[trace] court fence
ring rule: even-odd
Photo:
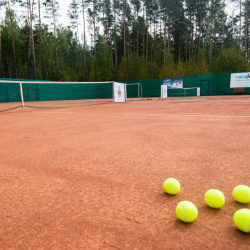
[[[200,95],[203,96],[226,95],[232,95],[234,89],[230,87],[230,81],[231,73],[225,73],[221,74],[214,74],[200,75],[183,77],[183,88],[200,87]],[[123,83],[133,83],[137,82],[142,84],[143,94],[144,97],[159,97],[161,94],[161,86],[163,83],[163,79],[152,79],[150,80],[145,80],[127,81],[123,81]],[[245,96],[250,94],[250,88],[245,88],[244,92]],[[130,95],[134,95],[132,92]]]
[[[65,100],[86,99],[112,98],[112,82],[101,84],[69,84],[71,85],[63,84],[25,84],[25,82],[33,81],[35,80],[1,78],[0,81],[6,81],[6,84],[2,83],[0,85],[0,102],[20,102],[20,89],[18,83],[21,81],[23,82],[24,98],[27,101]],[[212,74],[191,76],[183,77],[183,88],[200,87],[200,96],[225,95],[232,95],[234,89],[230,87],[230,79],[231,73],[225,73],[223,74]],[[127,98],[150,97],[161,97],[161,86],[163,83],[163,79],[151,79],[149,80],[121,81],[119,82],[128,84],[127,91]],[[244,94],[250,94],[250,88],[245,88]],[[16,81],[17,84],[8,84],[7,81]],[[138,88],[138,84],[140,84],[140,88]]]

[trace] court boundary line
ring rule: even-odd
[[[225,115],[210,115],[194,114],[130,114],[130,115],[147,116],[178,116],[195,117],[213,117],[218,118],[216,117],[225,118],[250,118],[250,114],[249,116],[239,116],[227,115],[229,116]]]

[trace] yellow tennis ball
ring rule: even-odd
[[[220,191],[216,189],[209,189],[205,194],[204,199],[207,205],[212,208],[219,208],[223,206],[225,202],[225,198],[224,194]]]
[[[250,209],[249,209],[243,208],[245,209],[241,209],[237,211],[236,211],[233,217],[233,220],[236,227],[240,230],[246,233],[250,233]]]
[[[250,187],[249,187],[245,185],[239,185],[235,187],[233,191],[233,196],[236,201],[240,203],[249,203],[250,201]]]
[[[188,201],[182,201],[178,203],[176,209],[176,214],[179,220],[180,220],[187,223],[193,222],[197,218],[198,214],[198,210],[197,208],[192,202]]]
[[[177,194],[180,190],[180,185],[179,181],[175,180],[177,179],[171,178],[167,178],[169,179],[166,179],[163,185],[164,189],[166,192],[167,193],[173,195]]]

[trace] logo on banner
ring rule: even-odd
[[[120,87],[119,85],[118,96],[120,99],[121,97],[121,92]]]
[[[171,78],[163,80],[163,85],[166,85],[170,88],[183,88],[183,78]]]
[[[238,80],[242,80],[249,79],[250,78],[250,74],[245,75],[247,76],[236,76],[237,81]]]

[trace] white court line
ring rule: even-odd
[[[145,116],[180,116],[195,117],[215,117],[230,118],[250,118],[250,116],[232,116],[228,115],[230,116],[222,115],[197,115],[189,114],[191,115],[179,114],[181,115],[175,114],[136,114],[134,115]]]
[[[61,114],[70,113],[74,113],[72,112],[38,112],[36,113],[41,113],[52,114],[56,113]]]

